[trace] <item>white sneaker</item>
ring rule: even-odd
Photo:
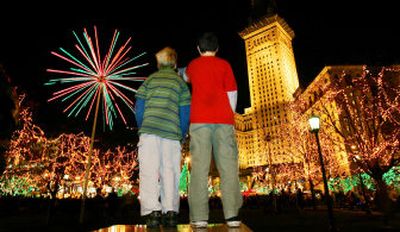
[[[190,223],[193,228],[198,228],[196,229],[203,228],[207,228],[208,224],[208,222],[206,221],[193,221]]]
[[[235,228],[236,227],[240,227],[241,223],[241,222],[238,217],[233,217],[228,219],[227,218],[226,223],[228,226],[229,227]]]

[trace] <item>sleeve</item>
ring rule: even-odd
[[[229,101],[231,107],[233,112],[236,112],[237,100],[237,91],[228,91],[227,93]]]
[[[137,123],[137,127],[140,128],[142,125],[144,113],[145,105],[146,98],[147,86],[149,79],[147,79],[139,88],[136,94],[135,95],[136,100],[135,107],[135,118]]]
[[[135,118],[137,123],[137,127],[140,128],[142,125],[144,112],[145,104],[145,100],[141,98],[136,98],[135,111]]]
[[[189,127],[190,114],[191,96],[191,95],[188,87],[186,83],[182,81],[181,90],[181,94],[179,102],[179,108],[180,126],[183,139],[184,139]]]
[[[181,94],[179,100],[179,106],[183,106],[190,105],[191,103],[191,95],[188,86],[185,82],[182,81],[181,84]]]
[[[188,131],[189,126],[190,110],[190,105],[186,105],[184,106],[180,106],[179,109],[180,121],[180,125],[182,136],[184,139]]]

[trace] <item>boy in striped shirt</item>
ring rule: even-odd
[[[181,142],[185,138],[189,125],[191,95],[188,86],[176,72],[177,55],[174,49],[167,47],[156,53],[158,71],[150,75],[137,91],[136,96],[136,112],[135,116],[139,130],[138,157],[139,155],[139,179],[140,177],[139,193],[141,205],[141,215],[146,217],[146,223],[148,227],[158,227],[162,220],[163,226],[176,226],[177,222],[177,215],[179,212],[179,189],[178,189],[180,173],[181,153]]]

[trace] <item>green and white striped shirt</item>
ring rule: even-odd
[[[191,95],[188,86],[176,72],[171,68],[161,68],[160,70],[150,75],[139,88],[136,94],[136,98],[140,98],[145,100],[145,106],[142,125],[139,131],[139,134],[145,133],[148,134],[154,134],[164,138],[175,140],[181,140],[182,138],[180,126],[179,107],[190,105],[191,101]]]

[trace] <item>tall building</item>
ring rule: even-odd
[[[239,33],[245,43],[251,106],[245,109],[244,114],[235,114],[235,125],[239,151],[239,164],[241,169],[260,167],[273,167],[289,163],[304,164],[301,155],[292,154],[296,150],[291,148],[292,144],[284,138],[280,132],[281,125],[287,123],[293,123],[291,112],[287,111],[286,104],[295,101],[307,102],[304,112],[304,121],[316,109],[323,105],[333,112],[338,111],[335,102],[327,102],[323,97],[325,93],[321,91],[321,87],[329,84],[331,80],[345,71],[359,76],[363,67],[359,65],[345,66],[328,66],[324,68],[304,91],[300,89],[292,45],[292,40],[294,36],[294,32],[282,18],[277,15],[263,17]],[[349,163],[344,145],[339,136],[332,133],[338,143],[334,146],[336,163],[340,165],[329,174],[335,175],[350,174]]]
[[[321,119],[321,123],[326,123],[327,127],[321,127],[319,137],[324,138],[325,160],[325,167],[328,177],[342,177],[351,175],[355,166],[349,155],[357,147],[344,139],[347,135],[351,135],[348,118],[344,117],[340,109],[340,101],[331,97],[330,89],[340,76],[345,75],[349,78],[357,78],[363,75],[364,65],[346,65],[326,66],[304,90],[300,88],[292,44],[294,33],[285,20],[270,11],[267,15],[252,22],[249,26],[239,33],[245,44],[250,96],[250,107],[245,109],[244,114],[235,114],[235,126],[239,152],[239,166],[245,176],[248,172],[242,170],[264,171],[272,178],[267,178],[273,189],[275,184],[279,184],[278,188],[298,178],[300,174],[304,180],[306,173],[318,174],[320,167],[319,161],[309,159],[316,151],[313,142],[310,138],[311,134],[306,126],[309,117],[316,112]],[[394,75],[387,83],[394,86],[399,86],[398,76]],[[357,94],[350,92],[345,94],[356,100]],[[287,107],[289,103],[299,109],[291,110]],[[399,65],[390,65],[398,70]],[[330,127],[328,122],[334,123]],[[296,128],[300,131],[290,130]]]
[[[245,45],[250,93],[250,107],[245,109],[244,114],[235,114],[235,124],[239,149],[239,160],[240,168],[244,169],[250,167],[275,165],[276,164],[288,162],[289,158],[287,154],[289,147],[279,136],[279,124],[290,121],[290,115],[285,110],[285,104],[293,100],[293,95],[298,88],[299,84],[292,44],[294,33],[285,20],[276,15],[262,17],[239,33],[244,40]]]

